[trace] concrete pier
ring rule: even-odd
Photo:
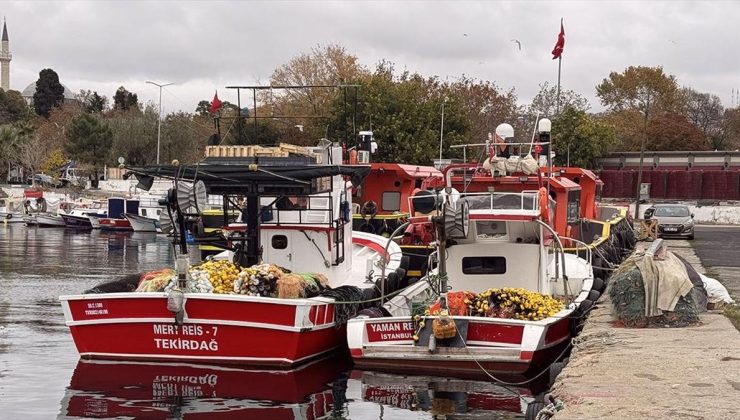
[[[556,419],[740,419],[740,333],[720,311],[701,314],[701,325],[686,328],[634,329],[614,327],[611,304],[605,296],[592,313],[582,333],[578,338],[569,363],[558,377],[553,389],[553,395],[564,401],[566,409],[556,414]],[[706,271],[688,241],[669,241],[669,249],[686,258],[702,273]]]

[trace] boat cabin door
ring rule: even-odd
[[[294,263],[298,258],[293,245],[295,241],[295,236],[301,232],[289,230],[281,230],[263,229],[263,260],[291,270],[293,271]]]

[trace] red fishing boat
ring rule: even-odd
[[[431,193],[417,198],[434,204],[415,203],[416,210],[431,214],[425,218],[415,217],[413,221],[431,220],[437,228],[438,251],[433,257],[435,266],[426,277],[390,299],[383,307],[389,316],[380,313],[361,315],[348,321],[348,344],[354,361],[360,368],[454,376],[527,375],[546,368],[564,354],[576,332],[573,321],[588,311],[600,293],[592,290],[594,275],[589,259],[566,253],[558,234],[546,220],[552,220],[553,201],[542,186],[538,191],[515,193],[486,192],[461,194],[453,191],[435,196]],[[454,335],[440,336],[434,328],[441,321]],[[452,295],[456,297],[456,307],[450,305]]]
[[[355,302],[375,302],[379,289],[392,290],[399,287],[401,252],[397,245],[380,236],[352,232],[349,199],[351,184],[344,179],[353,177],[356,184],[367,172],[369,168],[310,164],[286,166],[262,165],[254,162],[249,165],[204,165],[179,167],[129,168],[137,177],[162,176],[180,180],[180,187],[168,193],[171,209],[175,214],[181,254],[178,258],[178,287],[177,291],[88,294],[61,297],[66,320],[80,355],[84,358],[179,361],[288,367],[322,355],[345,344],[343,321],[362,307]],[[318,273],[326,278],[329,288],[316,297],[283,298],[258,295],[255,284],[255,295],[202,293],[191,288],[192,279],[188,279],[187,248],[184,237],[188,220],[197,220],[198,206],[205,203],[206,193],[224,195],[225,213],[229,213],[228,203],[240,203],[245,226],[227,238],[218,238],[218,242],[228,241],[235,261],[242,267],[250,267],[263,261],[278,265],[288,272]],[[341,148],[317,152],[341,154]],[[183,186],[184,180],[201,181]]]

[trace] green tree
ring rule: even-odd
[[[87,113],[100,113],[106,110],[107,106],[108,100],[105,96],[101,96],[95,91],[86,90],[82,90],[76,95],[78,100],[82,105]]]
[[[113,135],[110,127],[98,117],[90,114],[81,114],[73,120],[66,133],[68,141],[65,145],[65,152],[73,159],[79,162],[90,166],[95,177],[93,186],[97,186],[97,182],[100,170],[109,158]]]
[[[64,101],[64,88],[59,80],[58,74],[53,69],[43,69],[39,74],[39,78],[36,83],[36,90],[33,96],[33,105],[37,115],[47,118],[54,107],[60,107]]]
[[[595,119],[584,111],[568,107],[553,121],[552,133],[553,137],[553,148],[556,153],[555,163],[559,165],[567,165],[593,169],[598,167],[598,159],[605,156],[612,151],[616,141],[616,133],[613,127]]]
[[[18,164],[20,159],[20,150],[22,139],[18,129],[10,125],[0,125],[0,168],[6,169],[10,166]]]
[[[151,102],[140,112],[115,112],[110,114],[107,120],[112,132],[112,156],[116,158],[122,155],[128,164],[139,165],[156,164],[158,110]],[[163,131],[165,127],[163,123]]]
[[[117,89],[114,95],[113,100],[113,109],[123,111],[135,110],[139,110],[138,96],[134,93],[130,92],[122,86]]]
[[[163,163],[171,162],[174,158],[183,163],[194,163],[200,160],[204,157],[204,151],[209,136],[213,133],[213,127],[209,124],[205,124],[193,115],[185,112],[175,112],[167,115],[162,122],[161,154]]]
[[[621,73],[613,72],[596,87],[597,95],[605,107],[612,111],[630,110],[636,110],[645,116],[662,112],[678,111],[682,105],[682,99],[675,76],[666,74],[661,67],[630,66]]]
[[[29,118],[31,113],[30,109],[20,92],[13,90],[5,91],[0,88],[0,124],[9,124]]]
[[[404,163],[429,165],[438,157],[442,111],[442,104],[444,103],[444,136],[443,153],[445,157],[450,157],[449,146],[464,141],[469,128],[464,109],[459,97],[455,95],[448,95],[447,87],[436,78],[426,78],[416,73],[404,72],[398,76],[394,75],[392,63],[381,62],[374,73],[365,81],[357,101],[357,130],[372,130],[379,147],[378,152],[372,158],[376,161],[391,161]],[[334,138],[344,138],[345,122],[343,109],[343,98],[337,98],[329,131]],[[353,140],[348,142],[349,147],[356,145]]]

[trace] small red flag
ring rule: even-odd
[[[214,113],[222,108],[222,103],[219,99],[217,95],[217,90],[211,103],[210,112]]]
[[[565,34],[563,26],[563,22],[561,18],[561,27],[556,44],[552,52],[553,56],[553,59],[560,59],[564,49],[565,39]]]

